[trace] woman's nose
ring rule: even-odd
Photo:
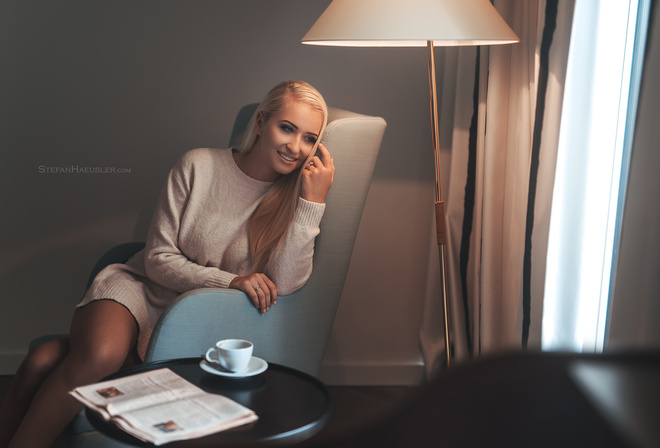
[[[302,145],[302,141],[301,137],[293,135],[287,145],[288,149],[295,152],[296,153],[300,152]]]

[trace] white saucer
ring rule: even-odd
[[[244,378],[260,374],[268,368],[268,363],[260,358],[252,356],[247,369],[239,372],[231,372],[214,363],[210,363],[204,359],[200,362],[200,367],[207,372],[216,375],[233,378]]]

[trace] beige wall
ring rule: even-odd
[[[417,381],[422,369],[417,339],[432,218],[432,180],[425,49],[366,49],[306,47],[298,42],[330,0],[94,1],[51,2],[44,0],[22,0],[18,2],[0,2],[0,123],[2,236],[0,248],[0,374],[11,373],[24,354],[30,340],[42,334],[67,332],[72,309],[81,295],[89,271],[99,254],[116,243],[143,239],[157,195],[172,163],[186,150],[202,146],[226,146],[235,112],[244,104],[260,100],[266,90],[281,79],[306,79],[324,93],[329,105],[386,118],[388,125],[325,362],[324,377],[334,383],[408,383]],[[46,168],[71,166],[128,169],[124,174],[48,174]]]

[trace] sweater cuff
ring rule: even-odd
[[[224,271],[218,270],[215,274],[208,279],[206,287],[213,288],[222,288],[227,289],[232,280],[238,276],[238,275]]]
[[[298,198],[298,202],[294,222],[295,222],[304,226],[317,227],[319,226],[325,209],[326,204],[313,202],[308,201],[302,198]]]

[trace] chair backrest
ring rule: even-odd
[[[264,356],[270,361],[296,368],[314,375],[318,375],[343,288],[363,209],[386,124],[384,119],[329,107],[328,125],[322,141],[332,155],[336,170],[333,185],[326,199],[327,206],[321,224],[321,232],[316,241],[313,272],[306,285],[294,293],[280,298],[277,306],[264,316],[258,314],[241,293],[211,290],[195,290],[182,295],[178,303],[165,313],[154,331],[147,355],[149,361],[174,357],[197,356],[216,340],[232,337],[249,339],[255,343],[255,356]],[[249,104],[238,113],[230,141],[232,147],[240,145],[244,129],[257,105]],[[204,328],[189,310],[194,306],[206,308],[209,314],[216,313],[210,328]],[[218,315],[230,314],[224,323],[217,323]],[[165,332],[181,335],[177,338],[163,337]],[[225,294],[219,300],[216,294]]]
[[[321,224],[321,232],[316,241],[313,273],[304,287],[289,296],[301,298],[297,304],[303,322],[299,323],[295,335],[288,335],[306,340],[308,344],[322,348],[305,354],[305,361],[319,370],[330,334],[343,289],[358,229],[377,157],[386,127],[385,119],[369,116],[329,107],[328,125],[322,141],[331,153],[336,170],[333,184],[326,200],[326,209]]]

